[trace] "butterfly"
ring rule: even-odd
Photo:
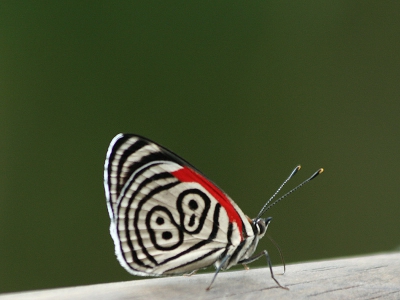
[[[219,272],[238,264],[245,265],[265,256],[269,265],[271,276],[280,287],[284,288],[274,277],[268,252],[264,250],[254,255],[258,242],[265,234],[272,218],[261,218],[267,209],[321,173],[324,169],[320,169],[304,182],[271,204],[269,204],[287,181],[296,174],[300,167],[296,167],[254,219],[247,217],[232,199],[192,165],[171,151],[148,139],[135,134],[118,134],[112,139],[107,152],[104,169],[104,185],[110,221],[110,233],[114,242],[116,256],[121,265],[131,274],[143,276],[161,276],[191,273],[214,264],[216,271],[208,289],[210,288]]]

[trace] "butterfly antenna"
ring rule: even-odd
[[[318,170],[310,177],[294,188],[276,200],[260,212],[259,216],[257,218],[259,217],[273,206],[280,201],[285,198],[292,193],[300,188],[313,179],[323,172],[324,170],[325,169],[321,168]],[[265,204],[264,208],[266,206]]]
[[[263,207],[257,216],[256,220],[257,219],[262,216],[267,209],[268,205],[276,196],[287,182],[301,169],[301,166],[299,164],[291,173],[288,177],[281,185],[277,190],[270,198]]]

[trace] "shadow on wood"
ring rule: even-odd
[[[210,291],[205,291],[214,275],[208,274],[194,275],[190,277],[176,277],[158,278],[135,281],[101,284],[86,286],[6,294],[0,295],[0,300],[13,299],[97,299],[206,299],[380,299],[400,299],[400,253],[392,253],[376,255],[287,265],[287,271],[285,275],[278,275],[283,268],[274,268],[275,274],[280,283],[288,287],[289,291],[279,288],[271,278],[268,268],[257,269],[229,272],[221,272]]]

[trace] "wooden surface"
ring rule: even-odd
[[[13,299],[61,299],[147,299],[250,299],[254,300],[271,299],[400,299],[400,253],[392,253],[367,256],[287,265],[287,271],[285,275],[279,275],[282,271],[281,267],[273,268],[277,279],[291,290],[280,289],[271,278],[269,268],[255,269],[220,273],[210,291],[205,290],[212,278],[212,274],[159,278],[76,287],[6,294],[0,295],[0,300]]]

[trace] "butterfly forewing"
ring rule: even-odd
[[[119,134],[111,141],[105,164],[104,182],[111,222],[110,231],[114,241],[116,253],[121,265],[131,273],[141,275],[168,275],[188,272],[211,265],[230,247],[237,247],[244,237],[254,234],[244,215],[228,196],[183,159],[157,144],[139,136]]]

